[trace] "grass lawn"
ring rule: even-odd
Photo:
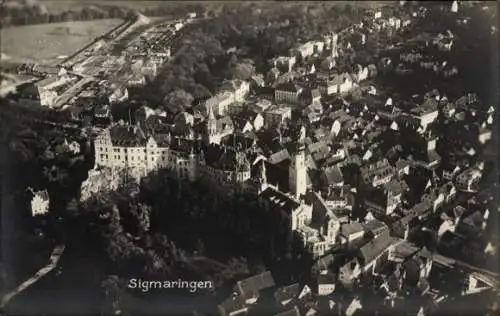
[[[10,27],[1,30],[2,43],[1,48],[2,58],[9,59],[20,62],[28,62],[53,63],[57,61],[57,57],[63,55],[69,55],[90,42],[98,36],[102,35],[112,28],[123,22],[119,19],[106,19],[104,20],[69,22],[56,23],[36,25]]]

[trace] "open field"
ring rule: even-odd
[[[93,5],[111,5],[120,7],[124,7],[136,10],[139,10],[147,8],[153,8],[168,5],[168,2],[160,1],[135,1],[127,0],[123,1],[119,0],[82,0],[38,0],[41,4],[45,5],[49,12],[55,13],[70,10],[75,10],[80,9]]]
[[[75,22],[68,22],[37,25],[10,27],[1,30],[1,36],[2,40],[1,51],[2,55],[15,61],[26,61],[45,63],[53,63],[57,61],[57,57],[63,55],[69,55],[90,42],[95,38],[105,33],[112,28],[122,23],[122,20],[115,19]]]

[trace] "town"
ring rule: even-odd
[[[81,156],[89,166],[78,188],[77,209],[107,209],[95,201],[96,197],[124,191],[120,201],[133,208],[140,227],[125,234],[134,241],[170,225],[155,221],[171,221],[179,235],[179,242],[167,231],[169,258],[218,285],[213,292],[201,294],[203,303],[178,312],[162,311],[169,315],[334,315],[383,314],[428,315],[452,313],[482,314],[498,312],[498,292],[500,285],[498,261],[498,181],[496,171],[496,103],[463,81],[469,75],[461,58],[469,55],[471,27],[480,12],[497,10],[481,2],[420,3],[400,1],[376,8],[365,9],[357,22],[341,29],[330,30],[318,37],[297,40],[292,48],[267,60],[264,66],[246,60],[236,65],[237,76],[223,78],[213,94],[202,97],[186,97],[186,92],[173,91],[165,108],[148,104],[157,90],[146,89],[188,49],[181,42],[199,24],[215,18],[197,11],[170,21],[151,19],[139,13],[55,65],[29,64],[3,64],[2,75],[29,79],[3,87],[2,121],[19,121],[41,128],[61,127],[69,136],[54,146],[52,155]],[[229,263],[217,263],[225,254],[210,256],[210,235],[219,230],[222,239],[249,240],[259,254],[259,267],[242,268],[231,277]],[[29,186],[31,220],[44,222],[50,232],[71,219],[54,209],[60,199],[53,189]],[[181,241],[181,227],[193,221],[209,231],[206,237],[200,230],[196,250]],[[112,222],[129,221],[114,207],[97,215]],[[113,302],[113,314],[126,313],[126,304]],[[220,265],[224,283],[206,267]],[[481,39],[497,37],[495,26],[490,27]],[[46,171],[50,179],[60,177],[54,168]],[[163,275],[155,269],[143,278]],[[185,228],[185,240],[191,240],[191,229]],[[153,216],[156,205],[166,214]],[[478,81],[488,86],[487,78],[468,79]],[[162,182],[165,192],[152,187]],[[174,211],[187,220],[174,219]],[[2,307],[8,309],[8,301],[4,298]],[[78,177],[69,171],[65,178]],[[148,316],[155,312],[142,310]]]

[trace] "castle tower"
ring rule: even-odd
[[[292,162],[289,169],[289,188],[291,192],[295,195],[295,197],[299,198],[306,193],[307,185],[307,170],[305,162],[306,159],[305,154],[305,145],[304,143],[306,132],[305,126],[301,126],[300,135],[296,145],[295,151],[292,157]]]

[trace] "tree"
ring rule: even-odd
[[[164,102],[165,106],[170,112],[177,113],[182,111],[190,107],[194,99],[193,96],[184,90],[179,88],[170,93],[165,97]]]
[[[249,79],[255,74],[255,68],[252,64],[239,62],[231,69],[231,78],[234,79],[248,80]]]
[[[115,275],[109,275],[101,282],[101,286],[104,291],[105,298],[108,304],[112,309],[112,313],[115,314],[119,313],[120,309],[121,302],[122,293],[123,295],[124,282],[119,276]]]

